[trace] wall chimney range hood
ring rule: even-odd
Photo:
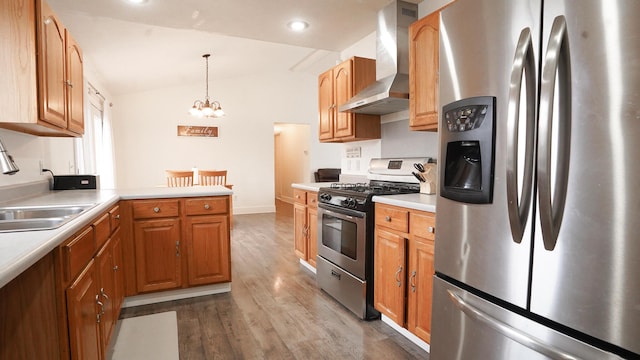
[[[353,97],[346,103],[338,107],[339,111],[365,114],[382,115],[407,110],[409,106],[409,48],[408,29],[409,25],[418,19],[418,5],[400,0],[396,0],[379,11],[376,41],[376,82],[367,87]]]

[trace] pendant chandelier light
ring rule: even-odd
[[[221,107],[220,103],[217,101],[210,101],[208,92],[209,88],[209,78],[208,61],[211,54],[205,54],[201,57],[205,58],[206,64],[206,95],[204,101],[200,100],[196,100],[193,105],[189,112],[192,115],[200,117],[209,117],[218,118],[224,116],[225,114]]]

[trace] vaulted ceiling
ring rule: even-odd
[[[210,75],[212,79],[250,75],[258,72],[288,70],[309,72],[316,75],[325,64],[334,62],[340,51],[375,31],[377,12],[392,0],[148,0],[142,5],[132,5],[126,0],[47,0],[50,5],[83,49],[86,62],[101,82],[115,95],[204,80],[204,61],[200,55],[211,52]],[[287,23],[295,19],[305,20],[310,26],[306,31],[297,33],[287,29]],[[415,4],[423,0],[409,0]]]

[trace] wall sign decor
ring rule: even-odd
[[[218,127],[204,126],[193,126],[177,125],[177,136],[189,136],[210,137],[218,137]]]

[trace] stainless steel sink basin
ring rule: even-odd
[[[26,231],[55,229],[70,221],[86,210],[92,208],[95,204],[87,205],[71,205],[35,206],[0,207],[0,232],[7,232]]]

